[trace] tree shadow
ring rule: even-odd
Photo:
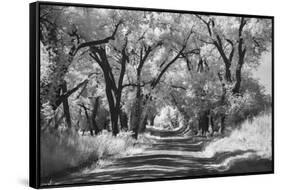
[[[91,173],[81,175],[77,175],[57,180],[57,182],[62,183],[73,183],[96,182],[104,182],[117,181],[130,180],[153,179],[162,178],[185,177],[191,177],[207,175],[211,175],[227,173],[232,172],[232,174],[239,172],[244,173],[240,171],[241,167],[245,167],[248,162],[243,163],[243,166],[239,166],[237,163],[230,171],[226,172],[222,172],[217,170],[213,168],[207,167],[212,164],[218,164],[222,163],[225,159],[236,156],[245,154],[246,153],[254,151],[250,150],[247,151],[223,152],[215,154],[213,157],[207,158],[200,158],[191,156],[175,155],[164,154],[154,155],[142,155],[122,158],[117,160],[113,163],[105,167],[98,171],[94,171]],[[269,163],[261,162],[258,159],[255,164],[250,165],[243,170],[242,171],[246,172],[251,171],[256,171],[260,168],[256,168],[256,164],[261,164],[265,163],[264,170],[268,170]]]
[[[253,160],[246,159],[242,160],[239,160],[233,164],[225,171],[218,170],[217,168],[210,166],[214,165],[219,166],[227,159],[248,153],[253,153],[256,151],[250,150],[241,151],[243,150],[219,152],[210,157],[207,157],[202,154],[188,154],[191,152],[203,152],[204,147],[210,139],[204,139],[206,140],[190,138],[188,139],[165,139],[157,140],[149,150],[145,153],[126,157],[122,157],[115,160],[110,164],[96,170],[96,169],[91,170],[86,173],[78,172],[67,175],[54,177],[52,181],[55,183],[63,184],[93,182],[101,182],[137,180],[182,177],[192,177],[208,175],[225,174],[230,174],[263,171],[269,171],[272,167],[272,162],[267,160],[262,160],[258,157]],[[46,180],[42,182],[49,183]]]

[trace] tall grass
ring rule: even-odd
[[[140,146],[137,141],[132,138],[130,133],[121,133],[116,137],[112,136],[111,133],[105,132],[99,135],[93,137],[91,136],[82,136],[78,134],[74,134],[60,133],[41,133],[41,177],[47,177],[53,174],[72,168],[77,167],[86,162],[90,162],[88,163],[91,164],[97,163],[101,159],[106,159],[107,157],[114,156],[122,154],[133,154],[142,151]],[[139,139],[143,141],[145,140]]]
[[[254,154],[259,156],[263,158],[271,159],[272,155],[272,118],[271,113],[267,113],[259,116],[252,118],[254,119],[249,119],[242,123],[241,127],[232,131],[230,135],[221,139],[216,140],[211,142],[205,149],[203,153],[206,157],[211,157],[219,152],[234,151],[238,150],[245,151],[250,150],[255,152]]]

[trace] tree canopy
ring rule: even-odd
[[[270,105],[271,98],[264,93],[264,89],[252,76],[251,71],[260,65],[262,54],[270,51],[272,40],[272,20],[263,18],[251,18],[240,16],[223,16],[142,11],[137,11],[110,9],[50,6],[41,6],[40,15],[40,43],[41,49],[40,100],[42,120],[46,128],[64,126],[70,129],[81,129],[98,132],[103,129],[111,130],[114,136],[121,130],[132,130],[136,139],[139,132],[144,131],[148,122],[153,124],[154,119],[167,105],[175,108],[184,120],[186,125],[196,126],[195,121],[199,119],[201,114],[207,110],[214,115],[218,124],[222,129],[225,123],[239,122],[250,115],[256,114]]]

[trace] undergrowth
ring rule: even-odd
[[[128,155],[142,152],[145,147],[144,144],[149,143],[144,137],[140,137],[138,141],[134,140],[131,136],[131,133],[126,132],[122,132],[115,137],[111,133],[104,131],[104,132],[94,137],[90,136],[82,136],[76,133],[68,134],[70,133],[52,132],[54,133],[45,132],[41,134],[41,177],[47,177],[58,172],[60,172],[70,168],[78,167],[78,166],[87,162],[92,165],[96,163],[100,160],[103,160],[110,157],[121,155]]]

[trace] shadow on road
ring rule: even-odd
[[[186,139],[175,139],[157,140],[150,149],[146,150],[144,153],[131,156],[118,158],[111,163],[101,168],[91,170],[86,173],[77,173],[73,175],[66,176],[59,178],[54,181],[55,184],[70,183],[101,182],[116,181],[130,180],[153,179],[162,178],[183,177],[209,175],[212,175],[225,173],[225,174],[229,173],[233,174],[246,172],[267,171],[271,170],[272,163],[268,160],[240,160],[226,171],[219,171],[209,166],[214,165],[218,165],[229,158],[253,152],[253,150],[229,152],[220,152],[211,157],[200,157],[190,154],[192,152],[203,152],[204,146],[209,140],[195,139],[188,138]]]

